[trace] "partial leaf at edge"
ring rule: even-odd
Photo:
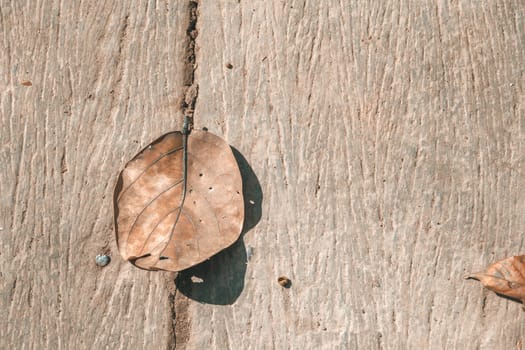
[[[497,293],[522,302],[522,304],[525,300],[525,255],[513,256],[499,261],[489,266],[485,272],[476,273],[466,276],[466,278],[479,280],[486,288]]]

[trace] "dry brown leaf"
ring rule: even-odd
[[[118,247],[123,258],[144,269],[155,270],[180,271],[204,261],[235,242],[240,235],[244,218],[244,206],[242,192],[242,181],[238,165],[229,145],[219,137],[206,131],[195,130],[188,135],[178,132],[171,132],[159,138],[137,154],[125,167],[121,173],[115,191],[114,201],[115,213],[115,225]],[[187,136],[187,157],[184,156],[184,145]]]
[[[521,301],[523,304],[525,300],[525,255],[514,256],[499,261],[489,266],[485,272],[475,273],[465,277],[468,279],[474,279],[478,280],[488,289],[504,296]]]

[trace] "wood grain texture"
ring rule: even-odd
[[[182,118],[180,110],[184,89],[186,30],[188,23],[187,3],[176,5],[168,1],[0,1],[0,175],[0,232],[1,236],[0,263],[0,305],[4,315],[0,321],[0,349],[132,349],[145,348],[160,349],[174,343],[172,317],[168,304],[169,292],[164,275],[145,273],[120,259],[114,239],[112,196],[118,173],[136,152],[167,130],[180,129]],[[107,252],[114,258],[109,266],[101,268],[94,264],[95,255]],[[20,84],[23,80],[32,82],[31,87]]]
[[[223,136],[247,158],[261,182],[264,196],[261,222],[243,240],[254,252],[247,266],[244,290],[231,306],[189,303],[190,330],[185,348],[249,349],[513,349],[523,341],[525,314],[517,304],[483,290],[478,284],[462,280],[465,273],[479,270],[498,259],[524,252],[525,201],[524,136],[525,9],[521,1],[374,1],[223,1],[200,3],[196,81],[200,84],[195,123]],[[284,290],[276,281],[281,274],[290,277],[294,285]]]
[[[181,277],[176,297],[171,274],[142,272],[118,258],[112,224],[113,185],[125,162],[156,137],[181,127],[180,105],[192,80],[192,45],[187,42],[192,2],[175,5],[167,1],[0,1],[0,306],[6,316],[0,319],[0,348],[43,349],[160,349],[174,347],[173,318],[177,318],[177,349],[512,349],[523,342],[525,316],[520,305],[498,297],[462,277],[468,272],[478,271],[496,260],[524,252],[525,201],[524,140],[525,8],[520,0],[477,1],[335,1],[225,0],[200,2],[198,8],[195,82],[199,85],[194,123],[224,137],[254,169],[244,198],[253,200],[252,218],[239,244]],[[95,266],[94,257],[108,252],[114,259],[105,269]],[[292,279],[292,287],[284,290],[276,281],[281,274]],[[200,274],[208,276],[199,286],[188,277]]]

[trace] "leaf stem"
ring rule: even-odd
[[[192,118],[188,117],[190,116],[185,116],[184,119],[183,126],[181,132],[182,134],[187,136],[188,135],[190,134],[192,129],[193,129],[193,123]]]

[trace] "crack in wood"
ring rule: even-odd
[[[194,111],[198,96],[198,85],[195,80],[196,60],[196,39],[198,35],[197,25],[198,15],[198,0],[190,0],[188,4],[188,10],[189,14],[188,25],[186,32],[186,45],[184,73],[184,97],[181,106],[184,116],[188,118],[189,125],[184,126],[192,130],[194,123]],[[184,349],[189,339],[189,335],[191,324],[188,311],[189,300],[176,294],[176,286],[174,291],[170,293],[168,298],[171,315],[172,329],[173,336],[168,346],[169,349],[180,348]]]
[[[170,292],[168,296],[168,299],[170,307],[171,328],[173,337],[172,336],[170,340],[167,347],[169,349],[176,349],[176,314],[175,305],[176,289],[174,292]]]
[[[198,96],[198,85],[195,80],[196,60],[196,39],[198,35],[197,25],[198,15],[198,0],[191,0],[188,5],[189,13],[189,20],[186,32],[186,38],[187,42],[186,46],[184,74],[184,85],[185,87],[184,98],[181,105],[181,108],[185,116],[188,116],[190,120],[190,129],[193,125],[193,115],[195,106]]]
[[[180,293],[175,294],[173,299],[174,303],[173,305],[175,312],[174,311],[175,332],[176,348],[185,349],[190,337],[191,323],[189,315],[189,306],[190,300],[186,297]]]

